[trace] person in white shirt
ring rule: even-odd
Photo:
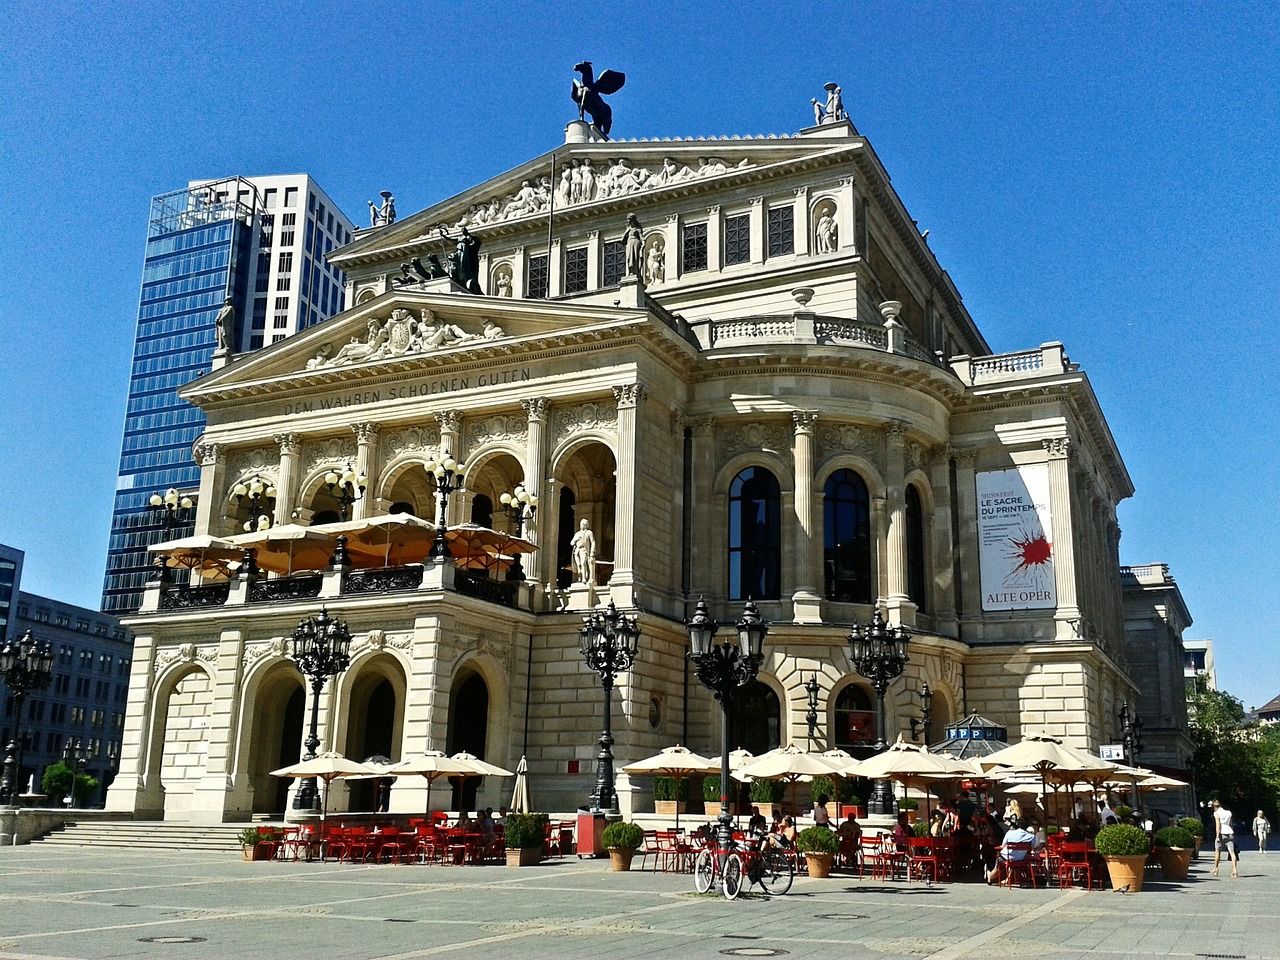
[[[1038,846],[1036,835],[1027,830],[1027,823],[1019,818],[1005,834],[999,852],[999,856],[992,870],[984,871],[984,878],[989,886],[1002,883],[1009,873],[1009,861],[1023,861],[1032,855],[1032,851]],[[1010,849],[1010,845],[1029,845],[1031,849]]]
[[[1215,851],[1214,864],[1211,872],[1215,877],[1218,873],[1222,852],[1227,852],[1230,865],[1232,878],[1238,878],[1238,870],[1239,858],[1234,836],[1234,830],[1231,811],[1221,805],[1215,798],[1212,802],[1213,817],[1215,826]]]
[[[1263,811],[1259,810],[1253,822],[1253,832],[1258,844],[1259,851],[1264,854],[1267,852],[1267,841],[1271,830],[1271,826]]]
[[[824,795],[820,795],[814,800],[813,817],[816,825],[830,827],[830,818],[826,806],[828,798]]]

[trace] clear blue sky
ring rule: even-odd
[[[1277,412],[1280,408],[1277,327],[1280,16],[1274,3],[1239,4],[595,3],[306,4],[285,9],[262,3],[94,4],[17,1],[0,12],[7,50],[0,60],[0,277],[0,460],[5,478],[0,540],[26,549],[25,588],[96,608],[99,598],[133,333],[148,199],[195,177],[309,171],[357,222],[379,189],[393,189],[402,216],[555,146],[570,115],[570,66],[581,57],[628,73],[627,87],[614,98],[616,137],[791,132],[811,121],[809,100],[834,78],[858,127],[869,137],[994,350],[1020,349],[1058,338],[1090,375],[1139,492],[1121,508],[1123,562],[1168,561],[1196,620],[1188,636],[1215,638],[1224,684],[1251,706],[1280,692]]]

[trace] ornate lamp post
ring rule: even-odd
[[[293,632],[291,657],[303,675],[309,679],[312,693],[312,705],[309,734],[304,742],[307,752],[303,760],[315,759],[321,741],[318,734],[318,715],[320,695],[326,681],[349,666],[349,648],[352,638],[345,622],[331,618],[323,607],[319,615],[302,620]],[[293,803],[294,809],[315,809],[318,800],[316,778],[305,778],[300,785]]]
[[[182,495],[174,488],[170,488],[163,494],[153,493],[148,501],[158,524],[167,532],[192,521],[191,512],[194,504],[192,497]]]
[[[1123,745],[1125,751],[1126,763],[1131,767],[1136,768],[1138,764],[1138,756],[1143,750],[1142,730],[1143,723],[1130,708],[1126,700],[1122,702],[1118,715]],[[1135,811],[1139,808],[1138,799],[1136,774],[1131,774],[1131,805]]]
[[[901,674],[908,659],[907,650],[910,634],[901,626],[889,628],[877,606],[870,624],[864,629],[855,624],[848,635],[851,659],[856,672],[870,682],[877,695],[877,740],[875,747],[877,753],[886,750],[885,730],[887,723],[885,705],[885,693],[890,682]],[[891,814],[895,806],[889,780],[876,780],[868,806],[868,814]]]
[[[79,777],[82,776],[88,760],[88,748],[81,739],[68,739],[63,747],[62,756],[63,762],[71,769],[73,774],[72,787],[67,802],[68,807],[75,806],[76,798],[76,791]]]
[[[746,602],[743,614],[736,624],[737,642],[727,639],[718,645],[713,641],[720,625],[709,615],[705,600],[699,598],[693,617],[684,622],[691,642],[687,657],[693,662],[698,680],[713,693],[722,710],[721,792],[721,812],[717,822],[717,833],[721,850],[727,850],[732,834],[732,813],[730,807],[729,725],[731,705],[737,691],[755,679],[762,663],[762,647],[769,628],[750,599]]]
[[[498,499],[506,511],[516,537],[521,537],[526,522],[531,525],[536,513],[538,502],[537,496],[531,493],[520,482],[512,492],[503,492]],[[506,579],[513,581],[523,581],[525,577],[522,567],[520,554],[516,553]]]
[[[812,742],[815,737],[818,721],[818,707],[820,689],[816,670],[804,685],[808,700],[808,708],[806,714],[806,720],[811,750]]]
[[[928,738],[932,715],[932,693],[926,680],[922,684],[919,694],[922,703],[921,712],[921,718],[910,717],[912,741],[923,739],[926,746]]]
[[[599,739],[596,786],[591,798],[591,811],[617,814],[618,809],[614,778],[611,726],[611,693],[616,676],[630,669],[636,657],[640,633],[636,616],[621,614],[611,600],[604,612],[596,611],[585,617],[580,633],[582,654],[589,667],[599,673],[604,693],[603,731]]]
[[[463,491],[465,464],[456,461],[446,450],[440,460],[429,459],[425,465],[426,471],[434,477],[436,486],[439,516],[436,536],[430,556],[434,560],[445,560],[448,556],[446,537],[447,529],[447,510],[449,496],[455,491]]]
[[[363,473],[357,474],[348,462],[341,472],[331,470],[324,476],[329,493],[338,502],[340,509],[340,517],[343,522],[349,519],[349,509],[352,504],[364,498],[368,479]]]
[[[14,736],[7,745],[3,768],[3,777],[0,781],[0,804],[15,804],[20,788],[17,781],[20,775],[23,749],[22,711],[27,692],[43,690],[51,681],[54,656],[50,642],[36,640],[28,630],[19,640],[7,642],[0,650],[0,673],[11,693],[14,704]]]
[[[274,501],[278,495],[273,483],[259,474],[255,474],[247,480],[236,484],[232,490],[231,497],[236,503],[238,507],[244,505],[247,498],[249,518],[243,526],[247,532],[257,529],[259,516],[269,516],[267,500]]]

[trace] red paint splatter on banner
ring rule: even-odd
[[[1045,535],[1042,533],[1034,537],[1010,538],[1016,550],[1015,556],[1021,560],[1013,572],[1015,574],[1033,567],[1043,567],[1051,561],[1051,546]]]

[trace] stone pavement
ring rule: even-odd
[[[210,960],[295,957],[406,960],[433,956],[590,958],[759,956],[944,959],[1012,957],[1051,960],[1091,957],[1280,958],[1280,855],[1245,854],[1239,881],[1209,877],[1207,860],[1194,862],[1191,879],[1182,886],[1154,883],[1140,895],[1050,890],[991,889],[979,884],[936,885],[849,879],[797,880],[790,894],[779,898],[696,896],[689,875],[608,872],[606,863],[569,859],[534,868],[247,863],[231,856],[23,846],[0,849],[0,958],[151,958]]]

